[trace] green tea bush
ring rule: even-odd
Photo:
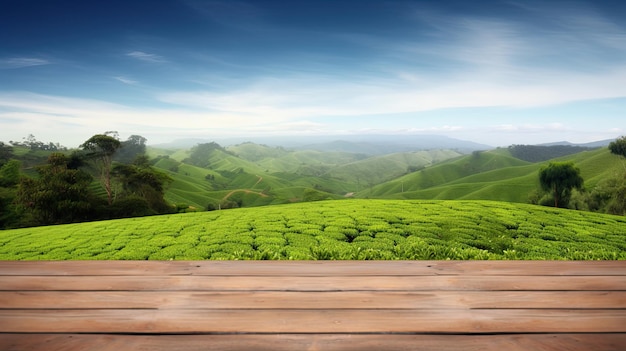
[[[372,259],[448,259],[455,260],[478,259],[515,259],[626,260],[626,218],[617,216],[520,204],[487,201],[341,200],[159,216],[55,226],[0,231],[0,260],[31,260],[112,259],[135,260],[155,259],[166,260],[295,259],[299,260]]]

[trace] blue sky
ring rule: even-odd
[[[359,134],[438,134],[498,146],[558,141],[587,142],[626,135],[626,5],[619,1],[346,1],[235,1],[161,0],[157,1],[1,0],[0,5],[0,140],[6,142],[34,134],[38,140],[74,147],[98,132],[117,130],[123,139],[133,134],[143,135],[150,145],[188,137],[209,139],[236,136]]]

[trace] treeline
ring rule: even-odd
[[[67,151],[66,147],[59,144],[58,142],[56,143],[51,142],[45,143],[41,141],[37,140],[33,134],[29,134],[28,136],[23,138],[21,142],[17,141],[9,141],[9,144],[16,147],[24,147],[29,149],[33,151],[39,150],[46,151]]]
[[[57,224],[169,213],[176,212],[164,199],[165,187],[173,179],[152,167],[146,154],[146,139],[135,134],[124,141],[120,141],[116,131],[92,136],[76,150],[51,150],[29,147],[33,143],[7,145],[0,141],[0,228],[9,228]],[[32,161],[33,158],[38,158],[41,162],[33,167],[24,167],[21,159]],[[14,149],[20,147],[30,149],[25,153],[15,154]],[[31,141],[36,139],[29,135]]]
[[[530,162],[540,162],[577,153],[584,151],[590,150],[590,148],[578,146],[564,145],[543,146],[535,145],[510,145],[508,148],[512,156],[519,159]]]
[[[580,170],[570,162],[552,162],[539,171],[539,182],[542,190],[532,193],[529,197],[529,202],[542,205],[621,215],[626,215],[626,163],[624,163],[624,172],[609,178],[604,179],[591,189],[585,189],[584,180],[580,174]],[[626,157],[626,137],[623,136],[610,143],[608,147],[611,153],[620,156],[622,163]]]

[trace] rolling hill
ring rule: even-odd
[[[175,203],[188,205],[192,209],[212,209],[228,207],[255,206],[293,202],[341,198],[358,192],[362,187],[393,179],[415,169],[426,167],[447,159],[461,155],[458,151],[440,150],[418,151],[375,156],[336,151],[294,150],[250,143],[244,143],[223,148],[218,145],[212,145],[202,158],[202,167],[194,165],[192,150],[172,150],[149,148],[149,155],[154,158],[154,166],[169,175],[173,180],[166,193],[166,200]]]
[[[483,152],[479,152],[442,162],[433,166],[375,186],[362,192],[359,197],[386,198],[419,199],[482,199],[517,202],[527,202],[529,194],[538,187],[538,173],[540,168],[549,162],[532,163],[513,158],[505,148]],[[551,161],[572,161],[580,169],[587,188],[593,187],[601,180],[623,173],[623,167],[618,157],[603,148],[578,153],[554,159]]]

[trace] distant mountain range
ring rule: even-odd
[[[331,135],[309,136],[275,136],[255,137],[203,138],[192,138],[180,139],[167,143],[152,145],[153,147],[167,149],[188,149],[198,144],[215,142],[225,147],[250,142],[263,145],[288,148],[292,150],[311,150],[327,152],[345,152],[369,155],[382,155],[394,153],[439,149],[455,150],[462,153],[470,153],[474,151],[482,151],[494,149],[494,146],[438,135],[417,134],[411,135],[376,134],[371,135],[359,134],[357,135]],[[573,143],[566,141],[560,141],[547,143],[533,144],[537,146],[572,146],[590,148],[607,147],[614,138],[586,143]]]
[[[494,148],[493,146],[437,135],[386,135],[382,134],[372,135],[337,135],[303,136],[250,137],[203,139],[181,139],[165,144],[153,145],[158,148],[189,148],[201,143],[216,142],[223,146],[233,145],[250,142],[272,146],[279,146],[297,150],[312,150],[328,152],[345,152],[376,155],[423,150],[444,149],[455,150],[462,153],[470,153],[477,150],[489,150]]]
[[[591,148],[604,147],[608,146],[611,142],[615,140],[616,139],[605,139],[607,140],[603,140],[586,143],[572,143],[567,141],[563,141],[553,142],[549,143],[537,144],[537,146],[557,146],[561,145],[568,146],[574,146]]]

